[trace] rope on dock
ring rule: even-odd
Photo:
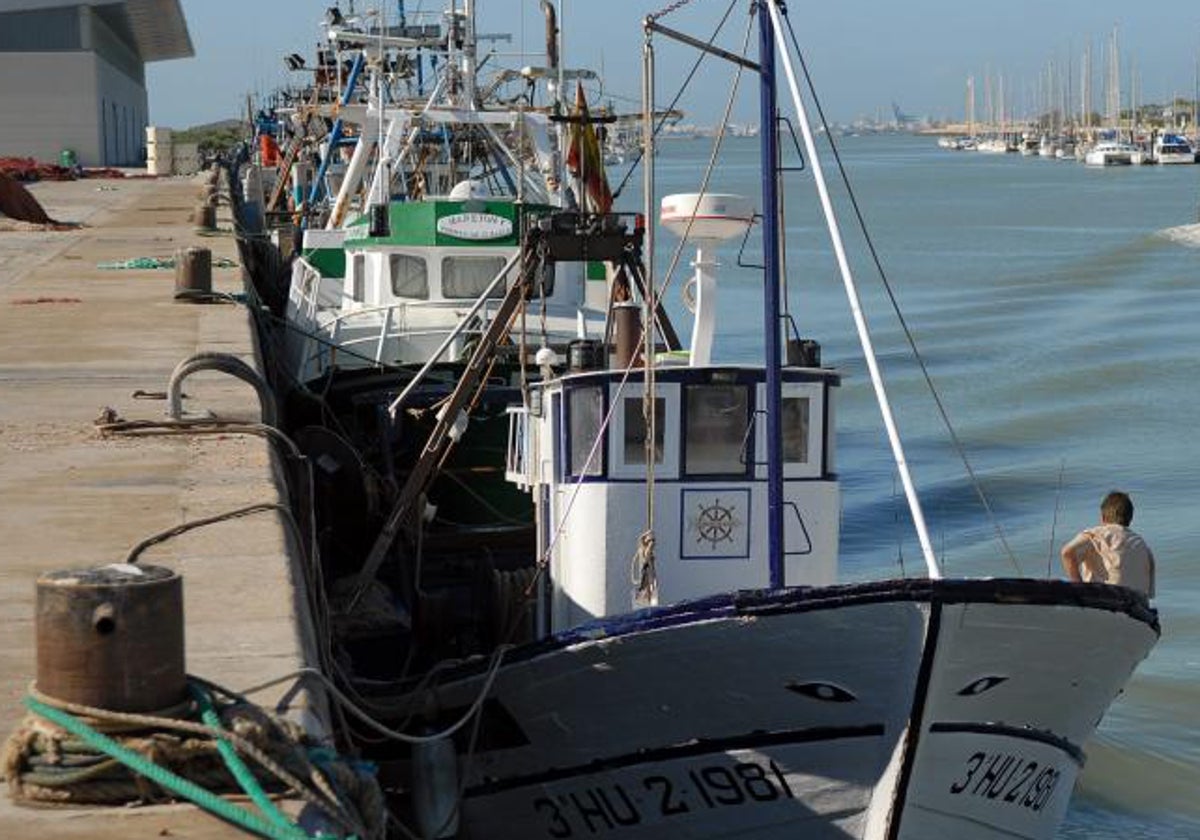
[[[173,258],[141,257],[136,257],[125,260],[98,263],[96,267],[103,270],[165,270],[174,269],[177,261]],[[240,264],[233,260],[222,257],[214,257],[211,262],[212,268],[237,268]]]
[[[352,836],[370,840],[384,837],[386,816],[382,793],[368,766],[342,760],[331,750],[311,741],[299,726],[195,676],[188,681],[192,699],[177,707],[152,714],[121,713],[63,702],[31,690],[24,703],[32,712],[6,743],[0,761],[14,799],[42,803],[107,805],[183,798],[254,834],[279,840],[297,840],[311,836],[279,811],[266,792],[293,794],[324,814],[339,833],[316,836]],[[246,793],[262,814],[251,812],[221,798],[222,793]],[[253,762],[253,769],[243,761],[243,756]]]

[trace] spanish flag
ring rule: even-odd
[[[571,123],[567,160],[567,168],[576,180],[583,183],[588,200],[587,209],[593,212],[608,213],[613,201],[604,168],[603,158],[594,126],[588,121],[589,113],[581,83],[577,82],[576,101],[573,115],[578,120]]]

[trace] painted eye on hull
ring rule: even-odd
[[[806,683],[790,683],[786,685],[787,690],[818,700],[837,703],[852,702],[857,699],[852,693],[838,686],[827,683],[817,682],[810,682]]]
[[[969,684],[957,693],[961,696],[975,696],[983,693],[993,688],[1009,678],[1001,676],[988,676],[979,679]]]

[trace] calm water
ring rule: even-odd
[[[1096,518],[1099,499],[1112,487],[1131,492],[1137,508],[1134,524],[1158,555],[1162,640],[1107,716],[1093,742],[1062,838],[1200,838],[1200,565],[1187,546],[1197,542],[1200,467],[1200,251],[1163,232],[1195,222],[1200,194],[1200,166],[1097,169],[1034,157],[947,152],[929,138],[886,136],[841,139],[839,144],[863,212],[897,298],[1019,567],[1027,575],[1057,574],[1056,546]],[[787,216],[791,308],[802,335],[821,341],[824,361],[847,372],[839,408],[839,468],[844,477],[843,574],[850,579],[924,571],[906,512],[808,173],[790,175]],[[1007,575],[1015,571],[967,479],[850,218],[842,221],[873,335],[937,551],[949,573]],[[718,359],[753,360],[761,354],[760,274],[735,267],[736,245],[725,249]],[[711,150],[708,140],[668,142],[660,154],[659,191],[695,191]],[[757,195],[757,140],[731,140],[709,189]],[[689,269],[684,258],[670,294],[674,314],[686,326],[677,291]],[[674,241],[663,237],[658,246],[659,272],[665,270]],[[752,235],[745,258],[759,260],[762,240]],[[1104,656],[1103,639],[1081,655]],[[636,202],[641,184],[631,184],[626,193]]]

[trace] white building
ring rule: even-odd
[[[146,62],[189,57],[195,54],[179,0],[126,0],[106,3],[65,0],[0,0],[0,114],[0,156],[32,157],[43,162],[58,162],[62,151],[70,149],[84,166],[139,165],[144,159],[144,129],[149,121],[144,66]]]

